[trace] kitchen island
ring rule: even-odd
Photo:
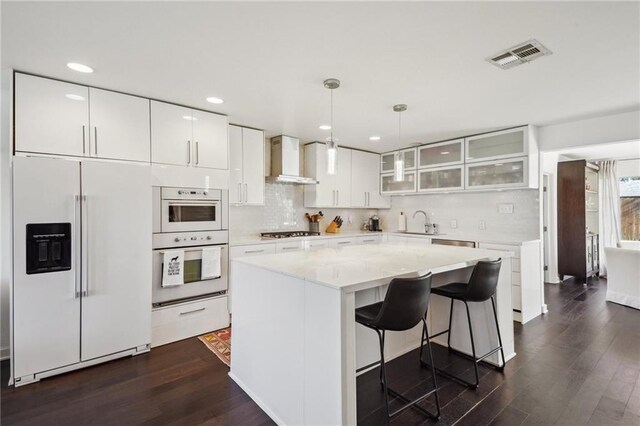
[[[496,298],[499,321],[507,360],[514,356],[513,331],[511,308],[511,253],[461,247],[437,246],[413,247],[387,243],[381,244],[324,249],[233,259],[233,322],[231,376],[276,423],[292,425],[313,424],[333,425],[342,424],[356,424],[356,369],[367,366],[379,359],[376,334],[355,324],[355,308],[382,300],[389,282],[393,277],[409,277],[433,273],[433,287],[455,281],[466,282],[476,262],[499,257],[503,259]],[[478,354],[483,354],[498,344],[490,304],[471,303],[470,307]],[[389,332],[384,357],[389,360],[419,347],[421,327],[417,326],[408,332]],[[432,295],[428,318],[430,335],[447,328],[450,300]],[[452,346],[461,351],[470,353],[467,325],[462,305],[454,304]],[[494,354],[486,360],[497,364],[499,355]],[[446,346],[446,334],[435,341]]]

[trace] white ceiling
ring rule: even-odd
[[[624,142],[593,145],[557,151],[555,152],[560,155],[560,160],[572,160],[583,159],[588,161],[611,160],[640,159],[640,141],[629,141]]]
[[[336,76],[343,84],[335,93],[334,129],[340,144],[382,152],[397,147],[397,114],[391,111],[395,103],[408,103],[409,109],[403,116],[403,146],[529,123],[541,124],[640,108],[640,2],[572,2],[308,3],[103,2],[37,3],[2,1],[2,66],[227,113],[231,122],[265,129],[268,135],[286,134],[299,136],[303,142],[324,139],[328,134],[317,127],[329,121],[329,91],[322,86],[323,79]],[[554,54],[504,72],[488,63],[483,58],[535,37]],[[70,60],[93,66],[97,72],[83,76],[65,67]],[[226,102],[216,107],[204,101],[207,96],[221,96]],[[381,142],[368,141],[370,135],[382,136]]]

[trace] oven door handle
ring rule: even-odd
[[[179,205],[200,206],[212,206],[212,205],[216,206],[220,204],[220,200],[202,201],[189,201],[185,200],[183,201],[167,201],[165,202],[169,205]]]

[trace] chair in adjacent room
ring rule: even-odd
[[[447,343],[449,350],[472,360],[475,374],[475,382],[473,383],[451,374],[443,369],[435,367],[438,373],[446,377],[463,384],[473,389],[477,388],[479,384],[478,363],[484,360],[489,356],[500,351],[502,358],[502,364],[495,368],[500,371],[504,370],[505,359],[495,303],[495,297],[501,264],[501,259],[493,261],[479,261],[475,266],[468,283],[451,283],[432,289],[432,293],[441,296],[450,298],[451,302],[448,329],[428,337],[428,341],[443,334],[448,333]],[[491,301],[499,346],[479,357],[477,355],[468,302],[484,302]],[[453,304],[455,300],[463,302],[465,306],[469,329],[472,353],[472,357],[451,347],[451,328],[453,313]],[[426,327],[423,332],[423,336],[428,334]]]
[[[421,344],[420,360],[422,364],[422,348],[426,340],[429,355],[431,374],[434,388],[412,401],[399,393],[389,388],[386,375],[384,354],[385,336],[386,331],[407,331],[422,322],[424,331],[427,327],[426,318],[431,289],[431,274],[415,278],[395,278],[390,283],[384,301],[358,308],[355,312],[356,322],[375,331],[378,335],[380,347],[380,382],[384,392],[385,409],[388,421],[393,417],[409,408],[413,407],[425,415],[437,420],[440,415],[440,409],[437,391],[436,377],[430,343],[423,332]],[[435,394],[436,413],[432,413],[416,404]],[[389,394],[402,401],[404,405],[392,413],[389,410]]]

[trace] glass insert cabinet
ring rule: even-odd
[[[458,166],[445,167],[424,169],[418,171],[418,192],[432,192],[464,189],[464,168],[463,164]]]
[[[528,127],[512,129],[465,138],[466,152],[465,161],[470,162],[487,161],[485,160],[496,159],[524,156],[528,154]]]
[[[528,172],[528,162],[526,157],[504,160],[497,162],[493,161],[480,163],[466,164],[466,189],[495,188],[521,187],[527,184]]]
[[[464,160],[464,139],[456,139],[458,140],[449,141],[427,145],[419,147],[418,150],[419,168],[444,166],[447,165],[462,164]]]
[[[394,157],[396,152],[385,153],[381,155],[381,174],[394,172]],[[399,151],[404,154],[405,170],[412,170],[416,168],[416,148],[410,148]]]
[[[381,193],[386,194],[401,193],[416,192],[416,174],[415,170],[410,172],[405,172],[405,176],[404,181],[399,182],[395,182],[393,173],[381,175],[380,181],[381,185]]]

